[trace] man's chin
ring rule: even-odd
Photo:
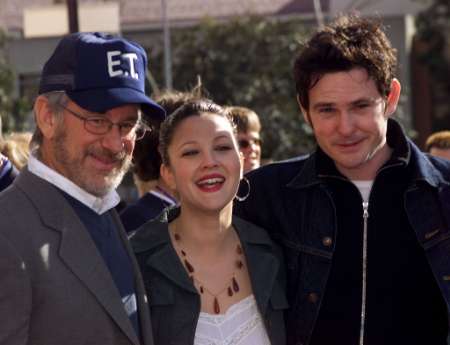
[[[98,197],[103,197],[118,187],[122,181],[128,167],[127,164],[121,164],[121,166],[116,168],[111,171],[107,172],[91,171],[90,176],[86,177],[84,182],[82,188],[89,193]]]
[[[81,187],[89,193],[97,197],[103,197],[118,187],[122,181],[123,175],[121,176],[117,176],[113,178],[109,177],[107,177],[97,183],[88,183]]]
[[[91,186],[86,186],[84,189],[89,193],[97,197],[98,197],[102,198],[116,188],[115,186],[95,186],[89,185]]]

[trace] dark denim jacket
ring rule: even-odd
[[[155,345],[186,345],[193,344],[196,327],[200,311],[200,298],[177,255],[169,238],[166,214],[160,219],[156,219],[145,224],[131,235],[130,240],[141,268],[149,300]],[[285,292],[285,275],[281,249],[275,245],[265,231],[241,219],[234,217],[233,224],[239,236],[247,262],[254,295],[260,312],[264,320],[272,345],[285,345],[285,326],[283,313],[288,307]],[[169,219],[173,218],[169,213]]]
[[[324,182],[318,174],[316,169],[317,152],[311,155],[269,165],[248,174],[251,185],[251,194],[245,202],[236,204],[235,212],[243,218],[262,227],[272,230],[271,236],[283,246],[287,268],[287,294],[290,308],[287,314],[287,330],[288,344],[306,345],[309,341],[324,293],[332,262],[336,232],[335,207]],[[389,119],[390,133],[394,132],[409,148],[409,161],[413,166],[414,174],[405,193],[404,205],[407,215],[420,243],[424,249],[432,270],[449,309],[450,303],[450,161],[441,160],[421,153],[417,147],[405,137],[397,123]]]

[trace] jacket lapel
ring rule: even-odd
[[[233,217],[233,224],[240,238],[246,258],[253,292],[262,316],[266,314],[267,309],[270,298],[273,292],[274,287],[280,267],[280,263],[271,250],[272,244],[268,235],[261,229],[256,229],[256,226],[246,222],[237,217]]]
[[[130,259],[133,267],[133,271],[135,278],[135,290],[137,298],[138,310],[142,339],[144,345],[153,345],[153,337],[151,323],[151,317],[150,315],[148,301],[141,273],[138,264],[134,255],[130,244],[127,237],[125,230],[124,230],[117,212],[114,211],[113,214],[114,219],[120,228],[119,234]]]
[[[48,227],[59,232],[61,236],[59,252],[60,258],[91,292],[116,323],[134,344],[138,345],[139,341],[123,306],[119,292],[104,262],[86,228],[62,195],[58,192],[56,188],[52,185],[24,169],[17,179],[17,184],[31,199],[41,216],[43,223]]]
[[[150,226],[143,227],[138,231],[131,235],[131,241],[133,249],[136,254],[147,251],[153,252],[147,259],[145,264],[159,272],[174,283],[184,289],[197,294],[197,291],[179,259],[177,254],[171,243],[168,231],[168,227],[167,218],[163,215],[162,219],[157,219],[153,220]]]

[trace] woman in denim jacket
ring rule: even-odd
[[[160,146],[163,162],[161,173],[166,182],[179,193],[180,207],[167,211],[161,218],[145,224],[132,235],[131,242],[140,264],[149,298],[152,320],[153,333],[156,345],[177,344],[248,344],[271,345],[285,344],[285,337],[283,313],[287,306],[285,295],[284,272],[281,251],[271,241],[265,231],[232,215],[233,198],[241,199],[247,196],[236,196],[242,173],[242,158],[239,154],[233,124],[222,108],[208,101],[196,101],[184,105],[169,117],[161,127]]]

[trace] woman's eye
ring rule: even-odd
[[[232,146],[227,144],[225,145],[219,145],[214,148],[218,151],[227,151],[232,149]]]
[[[198,150],[188,150],[183,152],[182,152],[181,156],[184,157],[196,155],[198,152]]]

